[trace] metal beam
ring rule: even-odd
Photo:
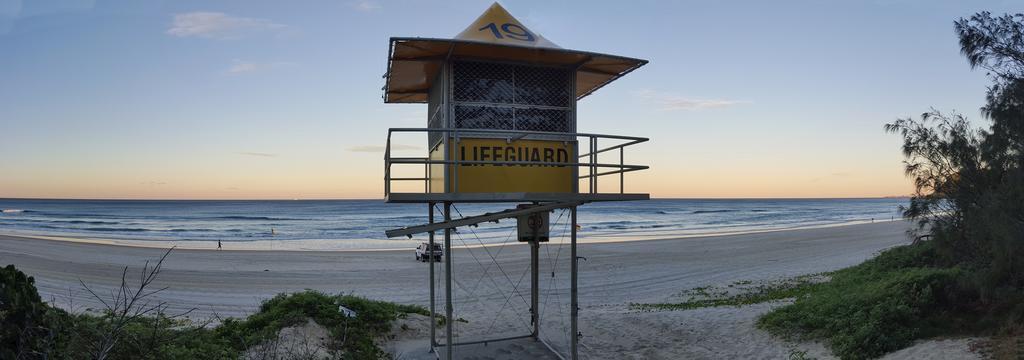
[[[390,238],[422,233],[444,229],[449,229],[508,218],[512,218],[537,212],[550,211],[555,209],[571,207],[581,205],[583,201],[571,201],[567,202],[560,202],[540,205],[523,209],[510,209],[494,213],[489,213],[481,215],[466,217],[456,220],[452,220],[447,215],[445,221],[440,223],[431,223],[415,226],[389,230],[385,231],[386,236]],[[444,256],[451,256],[447,252]]]
[[[611,201],[628,201],[649,200],[651,195],[642,193],[629,193],[625,194],[609,193],[591,194],[585,191],[581,193],[525,193],[521,192],[515,193],[422,193],[418,192],[414,193],[395,192],[389,193],[384,200],[389,203],[421,203],[434,202],[439,203],[449,201],[459,203],[498,203],[521,202],[561,202],[578,201],[583,203]]]
[[[408,95],[425,94],[429,94],[428,90],[405,90],[407,91],[399,90],[393,90],[388,92],[389,94],[402,95]]]
[[[479,340],[463,342],[457,342],[452,344],[452,346],[459,346],[479,344],[486,344],[494,342],[499,342],[533,337],[530,333],[525,335],[512,336],[500,338]],[[444,345],[438,345],[441,346],[446,346]]]
[[[531,315],[531,322],[533,326],[532,333],[534,342],[535,341],[539,340],[540,322],[539,311],[539,251],[540,245],[539,240],[536,235],[530,242],[531,256],[531,307],[530,311]]]
[[[541,343],[554,355],[560,360],[567,360],[565,356],[564,356],[557,350],[546,340],[544,338],[540,338],[539,341]]]
[[[578,313],[579,309],[578,302],[578,262],[579,258],[577,254],[577,208],[574,206],[570,208],[571,216],[571,243],[570,247],[571,265],[571,297],[570,301],[571,311],[571,329],[570,360],[578,360],[578,342],[579,338],[578,327]]]
[[[433,252],[435,244],[435,231],[429,231],[429,250],[431,255],[430,260],[429,278],[430,282],[430,289],[429,293],[430,297],[430,337],[431,351],[436,345],[436,311],[435,280],[435,266],[436,260]],[[428,203],[428,223],[434,223],[434,203]]]
[[[453,321],[452,280],[452,266],[451,245],[451,228],[444,228],[444,244],[445,252],[442,257],[445,264],[446,319],[446,360],[452,360],[453,356],[453,351],[452,344],[454,343],[453,334]],[[452,204],[445,201],[443,210],[444,220],[445,224],[451,222],[451,208]]]
[[[396,132],[429,132],[456,133],[461,132],[495,134],[519,134],[542,135],[550,135],[560,137],[597,137],[609,139],[632,140],[639,140],[639,142],[644,142],[649,141],[649,138],[621,135],[602,134],[590,133],[579,133],[551,132],[539,131],[517,130],[489,129],[444,128],[388,128],[389,134]]]

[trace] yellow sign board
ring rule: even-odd
[[[576,163],[575,141],[521,140],[509,142],[504,139],[471,139],[463,138],[458,141],[451,141],[450,155],[453,160],[466,161],[507,162],[525,162],[521,164],[468,164],[456,166],[450,165],[446,173],[431,172],[431,192],[444,192],[444,174],[455,192],[466,193],[498,193],[521,192],[546,193],[573,193],[576,182],[574,165],[557,165],[557,163]],[[443,158],[442,148],[438,147],[435,151],[431,153],[431,158]]]

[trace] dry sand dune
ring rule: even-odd
[[[881,223],[724,236],[609,243],[580,244],[580,255],[588,258],[580,265],[581,352],[586,358],[643,359],[705,358],[710,359],[756,358],[786,358],[794,346],[822,359],[830,356],[819,344],[786,344],[753,327],[757,316],[780,304],[762,304],[738,308],[716,308],[666,312],[637,312],[629,309],[627,303],[672,301],[680,291],[702,286],[727,284],[745,280],[773,280],[838,269],[859,263],[883,249],[906,243],[906,222]],[[331,293],[344,292],[388,301],[428,305],[428,264],[414,261],[412,249],[405,251],[361,251],[357,252],[177,250],[171,255],[158,282],[169,289],[157,296],[179,310],[197,308],[192,317],[242,316],[253,311],[261,301],[278,293],[314,289]],[[529,264],[528,247],[515,244],[504,247],[454,249],[456,317],[467,321],[457,323],[459,340],[528,333],[528,295],[512,290],[517,282],[521,291],[528,290],[528,278],[521,280]],[[79,280],[102,291],[117,286],[122,266],[136,267],[161,255],[161,249],[102,245],[0,235],[0,263],[13,264],[35,278],[41,295],[63,306],[79,309],[99,306],[84,295]],[[542,335],[558,349],[567,344],[567,248],[548,243],[542,251]],[[965,341],[927,342],[893,355],[897,358],[962,358],[969,355]],[[406,358],[421,358],[427,342],[422,338],[406,338],[391,346]],[[473,358],[517,358],[524,353],[489,343],[487,355]],[[462,348],[462,356],[471,355],[471,348]]]

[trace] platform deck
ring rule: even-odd
[[[564,202],[573,201],[592,202],[649,200],[651,195],[644,193],[600,193],[596,194],[550,193],[400,193],[392,192],[385,197],[385,201],[389,203],[441,203],[445,202],[462,203],[485,203],[514,202],[518,203],[531,202]]]

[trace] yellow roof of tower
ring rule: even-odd
[[[427,103],[427,94],[443,62],[450,58],[472,58],[486,60],[523,62],[544,65],[576,67],[576,99],[583,98],[608,83],[645,64],[647,60],[611,55],[564,49],[527,28],[498,4],[494,3],[468,27],[453,39],[444,39],[409,37],[392,37],[390,46],[388,69],[384,91],[384,100],[388,103]]]

